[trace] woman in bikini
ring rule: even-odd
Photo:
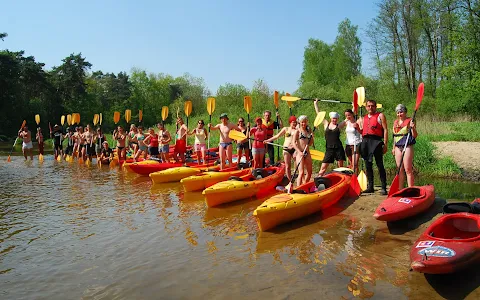
[[[313,135],[312,131],[308,125],[308,119],[306,115],[302,115],[298,117],[299,127],[295,132],[293,138],[294,147],[297,152],[295,156],[299,172],[297,179],[297,186],[310,181],[312,173],[312,159],[308,147],[313,144]]]
[[[204,126],[204,122],[203,120],[199,120],[196,128],[187,134],[190,135],[195,135],[194,149],[196,152],[198,165],[207,163],[206,162],[206,140],[208,136],[208,132],[205,130]]]
[[[147,146],[144,142],[145,138],[145,136],[143,132],[143,126],[138,126],[137,130],[137,134],[133,137],[133,141],[137,143],[138,145],[138,149],[134,157],[134,161],[137,161],[139,157],[143,154],[144,155],[144,159],[147,159]]]
[[[130,149],[132,149],[133,156],[135,156],[135,155],[138,150],[138,142],[134,139],[136,135],[138,132],[137,127],[134,125],[136,124],[131,124],[130,129],[128,136],[128,144]]]
[[[247,139],[237,142],[237,153],[239,161],[244,153],[246,160],[247,163],[250,159],[250,152],[248,138],[248,129],[249,123],[247,127],[243,118],[239,118],[238,121],[237,125],[240,130],[243,134],[247,136]]]
[[[283,145],[283,159],[284,157],[286,175],[289,181],[291,180],[291,165],[292,159],[294,160],[295,153],[295,149],[293,141],[293,137],[297,129],[297,119],[294,115],[289,118],[289,125],[291,126],[282,128],[276,135],[271,138],[264,141],[264,143],[268,143],[272,142],[276,140],[282,136],[286,136]]]
[[[394,121],[393,130],[393,140],[394,146],[392,150],[392,153],[395,157],[397,168],[399,167],[402,156],[402,152],[406,143],[407,145],[405,151],[403,163],[398,177],[400,190],[404,187],[405,175],[406,173],[408,188],[414,185],[413,163],[414,155],[414,148],[415,140],[418,135],[415,124],[412,119],[407,117],[407,108],[402,104],[398,104],[395,110],[398,118]],[[407,136],[410,129],[411,132],[407,142]]]
[[[127,160],[126,159],[126,141],[127,135],[125,134],[122,126],[118,126],[116,130],[114,132],[113,137],[117,142],[117,153],[119,161]]]

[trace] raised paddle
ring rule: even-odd
[[[67,124],[70,126],[72,123],[72,118],[71,114],[68,114],[67,117]]]
[[[212,119],[212,115],[215,110],[215,98],[211,97],[210,97],[208,98],[207,99],[207,111],[209,115],[209,123],[211,124]],[[210,145],[209,146],[210,136],[210,126],[209,128],[209,132],[207,142],[208,145],[207,146],[208,150]]]
[[[357,100],[358,106],[360,109],[360,114],[362,114],[362,110],[361,107],[364,106],[365,102],[365,88],[363,87],[359,87],[354,91],[356,91],[358,99]],[[362,169],[359,174],[358,176],[358,180],[361,190],[363,191],[367,189],[367,179],[366,175],[364,171],[364,164],[362,161]]]
[[[168,117],[169,111],[169,110],[168,106],[164,106],[163,105],[161,114],[162,116],[162,122],[163,124]]]
[[[184,105],[184,112],[186,116],[186,121],[187,129],[188,131],[188,120],[190,115],[192,111],[192,102],[190,101],[186,101]],[[186,145],[188,145],[188,133],[186,136]]]
[[[306,100],[313,101],[316,99],[312,98],[305,98],[290,96],[282,96],[281,99],[285,101],[292,102],[294,102],[300,100]],[[323,99],[322,99],[317,100],[323,102],[338,103],[347,104],[351,104],[350,102],[346,102],[337,100]]]
[[[7,159],[7,162],[11,162],[11,155],[13,152],[13,151],[18,139],[18,133],[17,136],[15,140],[9,155]],[[25,126],[26,124],[26,120],[23,120],[22,124],[20,128],[21,131]]]
[[[35,120],[37,124],[38,126],[40,122],[40,115],[38,114],[35,115]]]
[[[320,111],[317,115],[314,122],[314,128],[309,138],[306,146],[303,151],[302,156],[299,163],[297,165],[294,173],[292,177],[291,178],[290,183],[284,188],[286,189],[288,193],[292,193],[293,189],[293,181],[298,171],[300,165],[303,161],[306,152],[308,148],[308,145],[311,140],[316,129],[323,121],[325,117],[326,113],[325,111]]]
[[[398,167],[396,175],[390,187],[390,189],[388,195],[389,197],[400,189],[399,184],[399,174],[402,169],[404,157],[412,131],[411,127],[410,126],[407,136],[404,147],[402,151],[402,155],[399,166]],[[418,85],[416,104],[415,109],[415,110],[412,117],[412,121],[414,121],[416,116],[417,111],[423,99],[424,91],[424,84],[423,82]]]
[[[289,106],[289,113],[291,117],[292,115],[292,109],[294,101],[287,101],[287,105]],[[285,96],[289,97],[290,95],[289,93],[285,93]],[[284,97],[283,95],[282,98]]]
[[[100,127],[101,127],[103,119],[102,113],[99,113],[99,123]]]
[[[249,96],[244,96],[244,108],[247,113],[247,117],[248,123],[246,124],[250,124],[250,113],[252,109],[252,98]],[[247,129],[247,132],[250,132],[250,127],[248,125]],[[251,149],[251,145],[250,140],[249,138],[249,149]]]
[[[139,123],[141,123],[143,119],[143,111],[141,110],[139,110],[138,119],[139,117]]]
[[[63,141],[62,137],[63,133],[63,128],[65,121],[65,115],[62,115],[61,118],[61,129],[62,127],[59,143],[60,141],[60,147],[64,148],[63,147],[62,145]],[[62,159],[62,156],[60,152],[60,155],[57,155],[57,161],[59,161],[59,163]]]
[[[356,141],[354,141],[354,150],[352,156],[352,160],[353,174],[351,180],[351,186],[353,190],[357,196],[360,195],[361,191],[361,187],[359,183],[356,171],[356,166],[355,162],[356,158]],[[358,95],[356,91],[354,91],[352,104],[355,117],[355,122],[358,110]]]
[[[274,104],[276,109],[276,113],[278,113],[279,105],[279,93],[278,91],[274,91]],[[279,119],[277,115],[276,119],[277,123],[276,134],[278,134],[279,128]],[[277,161],[280,161],[280,151],[277,151]]]
[[[120,112],[116,111],[114,113],[113,120],[116,125],[120,120]]]

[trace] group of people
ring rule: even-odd
[[[252,163],[252,168],[264,168],[267,154],[271,165],[275,164],[274,147],[279,145],[282,149],[287,179],[292,180],[292,161],[298,169],[297,186],[311,180],[313,163],[309,148],[314,142],[313,132],[307,116],[290,116],[288,125],[284,127],[278,111],[274,122],[271,111],[265,111],[262,117],[255,118],[253,127],[241,117],[236,124],[229,121],[228,115],[224,113],[220,115],[220,123],[215,125],[199,120],[195,129],[189,130],[181,117],[177,117],[173,160],[184,163],[187,146],[187,136],[195,136],[194,149],[197,155],[198,164],[206,163],[208,158],[206,141],[210,137],[207,128],[213,131],[219,130],[219,155],[221,170],[233,162],[233,150],[235,141],[239,162],[243,156]],[[339,167],[343,167],[348,157],[349,167],[358,173],[360,157],[365,161],[367,181],[366,193],[374,192],[373,158],[375,159],[381,182],[381,193],[386,194],[387,179],[382,156],[388,152],[388,127],[385,115],[377,110],[377,103],[373,100],[367,100],[366,105],[367,114],[357,120],[352,110],[347,108],[344,112],[345,120],[341,121],[338,112],[329,112],[329,119],[322,122],[325,134],[326,152],[318,175],[323,176],[327,170],[328,166],[336,161]],[[49,134],[53,140],[55,156],[75,156],[80,159],[91,161],[94,156],[103,163],[109,164],[113,158],[113,153],[101,128],[97,128],[95,133],[89,124],[85,127],[67,128],[67,133],[63,134],[61,126],[55,125]],[[126,159],[127,150],[131,151],[134,159],[153,157],[165,162],[170,162],[170,143],[173,138],[163,123],[159,123],[156,130],[152,127],[145,133],[143,127],[132,124],[128,133],[119,125],[113,133],[119,160]],[[392,153],[395,157],[398,166],[401,161],[403,149],[407,143],[402,169],[399,176],[400,187],[405,182],[405,173],[408,186],[414,186],[413,161],[415,139],[417,135],[415,124],[407,115],[407,109],[402,103],[395,108],[397,116],[393,126],[393,146]],[[26,160],[28,155],[33,159],[31,134],[26,126],[19,131],[18,136],[23,139],[22,149]],[[41,129],[38,127],[36,137],[40,154],[44,153],[44,140]],[[245,139],[236,141],[229,136],[230,130],[236,130],[244,134]],[[345,148],[340,138],[341,131],[344,127],[346,133]],[[285,137],[283,146],[272,143],[281,137]],[[314,100],[315,112],[319,113],[318,100]],[[63,140],[68,140],[66,150],[63,152]]]

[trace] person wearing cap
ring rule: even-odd
[[[113,159],[114,153],[113,155],[113,151],[110,147],[109,149],[109,145],[107,141],[104,141],[103,144],[103,148],[100,155],[100,160],[102,164],[104,164],[108,165]]]
[[[413,163],[414,153],[414,148],[413,146],[416,142],[417,133],[416,126],[412,119],[407,117],[407,110],[406,106],[402,104],[398,104],[395,110],[397,117],[393,125],[393,142],[394,146],[392,150],[392,153],[395,157],[397,168],[400,166],[400,162],[402,158],[402,154],[405,144],[406,146],[403,163],[398,177],[400,190],[404,187],[405,177],[406,173],[408,188],[414,185]],[[407,135],[411,129],[410,135],[407,142]]]
[[[44,153],[44,138],[43,136],[41,127],[38,127],[37,129],[36,138],[38,145],[38,150],[40,155],[43,155]]]
[[[31,160],[33,160],[33,146],[31,137],[31,133],[28,129],[27,125],[24,126],[24,127],[20,129],[18,133],[18,137],[22,138],[23,142],[22,143],[22,151],[25,158],[26,161],[27,159],[27,155],[30,156]]]
[[[318,175],[323,176],[328,168],[329,164],[333,163],[337,161],[339,167],[343,167],[343,164],[346,159],[344,148],[342,143],[340,139],[340,129],[346,126],[346,121],[338,122],[339,118],[339,114],[336,112],[329,112],[330,122],[324,119],[322,123],[324,127],[326,144],[326,149],[325,156],[322,162],[321,168]],[[318,103],[318,99],[315,99],[314,104],[315,110],[318,115],[319,112]]]
[[[52,131],[50,133],[51,138],[53,138],[54,149],[54,153],[55,159],[60,155],[63,156],[63,151],[62,142],[63,134],[61,129],[59,125],[57,124],[55,124]]]
[[[283,156],[285,164],[285,168],[286,172],[285,173],[289,181],[291,181],[291,163],[294,158],[295,153],[295,149],[293,141],[293,137],[297,129],[297,118],[294,116],[290,116],[289,121],[289,127],[284,127],[274,136],[264,141],[265,145],[266,144],[270,143],[276,140],[282,136],[286,136],[283,145]]]
[[[367,189],[362,192],[367,193],[374,193],[374,188],[373,158],[374,158],[379,172],[381,183],[381,195],[387,195],[387,178],[383,160],[383,156],[388,150],[388,127],[385,115],[377,111],[377,104],[375,100],[366,100],[366,108],[369,113],[359,120],[359,123],[362,128],[362,141],[360,145],[360,153],[366,164]]]
[[[73,152],[75,141],[76,138],[75,138],[73,130],[71,127],[67,127],[67,134],[65,135],[65,139],[67,139],[67,146],[65,151],[64,152],[64,159],[65,159],[67,155],[73,155],[74,152]]]
[[[176,162],[182,161],[180,162],[185,163],[186,144],[186,140],[188,131],[188,129],[186,125],[181,117],[178,117],[177,120],[178,129],[176,133],[176,141],[174,151],[174,158]],[[179,155],[180,159],[179,161],[178,157]]]
[[[238,131],[242,131],[238,126],[230,122],[227,114],[223,112],[220,116],[221,123],[217,124],[218,125],[213,126],[209,122],[208,127],[212,130],[219,130],[220,132],[219,154],[221,163],[220,169],[223,170],[226,164],[226,159],[231,166],[233,153],[232,147],[232,140],[229,136],[229,132],[233,129]]]
[[[264,114],[262,121],[263,125],[266,127],[267,131],[267,138],[271,138],[274,134],[274,129],[278,129],[282,127],[283,127],[283,123],[280,117],[280,115],[278,111],[277,110],[276,115],[278,122],[271,119],[271,111],[265,109]],[[274,146],[270,144],[266,144],[266,151],[268,155],[270,161],[270,165],[274,165]],[[265,158],[263,164],[265,167]]]

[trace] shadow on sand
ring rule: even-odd
[[[462,271],[449,274],[441,274],[437,275],[429,274],[424,274],[427,281],[435,290],[441,296],[447,299],[464,299],[472,292],[480,286],[480,272],[478,272],[479,264],[476,264]]]

